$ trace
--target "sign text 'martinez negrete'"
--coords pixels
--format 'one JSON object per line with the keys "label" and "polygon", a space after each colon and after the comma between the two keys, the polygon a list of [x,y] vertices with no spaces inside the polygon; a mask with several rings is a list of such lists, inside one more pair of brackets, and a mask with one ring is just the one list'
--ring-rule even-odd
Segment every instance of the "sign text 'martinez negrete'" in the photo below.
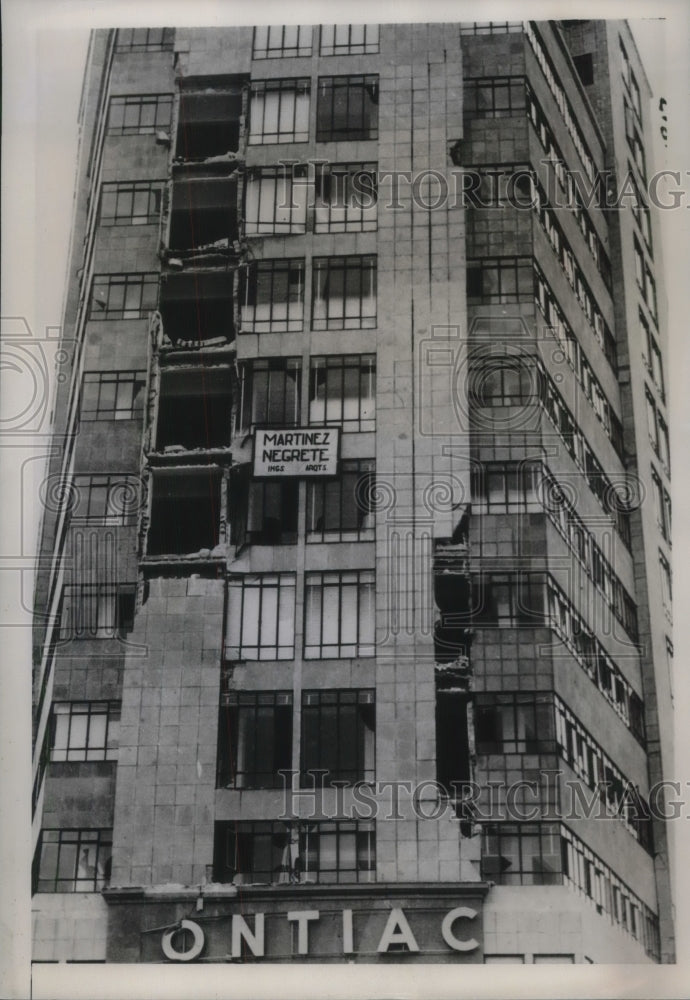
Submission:
{"label": "sign text 'martinez negrete'", "polygon": [[332,476],[337,474],[340,428],[272,428],[270,429],[257,429],[255,433],[253,473],[257,477],[284,477]]}

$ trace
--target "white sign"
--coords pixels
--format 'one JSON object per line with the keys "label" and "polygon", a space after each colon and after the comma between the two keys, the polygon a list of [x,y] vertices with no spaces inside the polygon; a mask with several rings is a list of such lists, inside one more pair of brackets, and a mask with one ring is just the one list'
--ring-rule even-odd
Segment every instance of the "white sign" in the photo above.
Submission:
{"label": "white sign", "polygon": [[340,428],[293,428],[291,429],[259,429],[255,431],[254,446],[253,475],[260,478],[275,477],[296,477],[333,476],[337,474],[338,468]]}

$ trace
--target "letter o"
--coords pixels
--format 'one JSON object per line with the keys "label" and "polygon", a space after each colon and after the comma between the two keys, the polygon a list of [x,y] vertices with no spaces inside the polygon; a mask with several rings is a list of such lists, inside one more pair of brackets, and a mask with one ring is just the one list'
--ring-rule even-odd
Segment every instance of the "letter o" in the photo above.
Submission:
{"label": "letter o", "polygon": [[[179,926],[165,932],[161,940],[161,946],[164,956],[171,961],[182,962],[194,961],[202,952],[205,940],[202,928],[194,921],[182,919]],[[192,933],[194,940],[192,946],[188,951],[180,952],[174,948],[172,942],[175,935],[182,930],[186,930]]]}
{"label": "letter o", "polygon": [[479,943],[474,937],[465,942],[457,938],[452,932],[452,926],[455,920],[463,917],[469,919],[473,919],[477,916],[477,911],[468,907],[457,907],[448,912],[442,921],[441,932],[444,940],[452,949],[463,952],[475,950],[479,945]]}

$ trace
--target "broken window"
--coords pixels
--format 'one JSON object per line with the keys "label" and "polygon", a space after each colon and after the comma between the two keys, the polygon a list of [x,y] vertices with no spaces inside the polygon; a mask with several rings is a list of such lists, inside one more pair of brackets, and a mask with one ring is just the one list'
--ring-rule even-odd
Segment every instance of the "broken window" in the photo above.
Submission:
{"label": "broken window", "polygon": [[307,542],[362,541],[374,540],[375,520],[373,508],[374,480],[374,459],[341,460],[339,477],[331,480],[314,480],[307,483]]}
{"label": "broken window", "polygon": [[266,234],[302,234],[306,232],[306,213],[308,198],[307,165],[284,166],[254,168],[247,174],[245,192],[245,235],[250,236]]}
{"label": "broken window", "polygon": [[330,141],[378,138],[378,75],[368,75],[320,77],[318,83],[317,124],[316,141]]}
{"label": "broken window", "polygon": [[268,26],[262,25],[254,28],[253,47],[253,59],[286,57],[295,56],[310,56],[312,51],[312,25],[280,25]]}
{"label": "broken window", "polygon": [[226,821],[215,823],[213,881],[221,883],[247,884],[258,883],[289,883],[295,880],[295,865],[298,851],[296,825],[278,821]]}
{"label": "broken window", "polygon": [[333,425],[342,426],[343,431],[373,431],[375,426],[376,382],[376,361],[374,355],[337,355],[311,358],[309,413],[309,424],[314,425]]}
{"label": "broken window", "polygon": [[120,713],[120,702],[93,701],[91,702],[54,702],[52,707],[50,760],[54,762],[117,760]]}
{"label": "broken window", "polygon": [[147,556],[196,554],[203,550],[212,550],[219,542],[221,476],[218,470],[202,468],[197,471],[157,470],[151,480],[152,498],[147,550]]}
{"label": "broken window", "polygon": [[578,74],[580,80],[584,87],[592,85],[594,81],[593,60],[593,52],[588,52],[573,56],[573,62]]}
{"label": "broken window", "polygon": [[252,81],[251,90],[249,144],[296,142],[308,141],[309,130],[310,78],[297,78],[259,81]]}
{"label": "broken window", "polygon": [[315,573],[307,573],[305,579],[305,629],[304,658],[331,658],[373,656],[375,652],[375,570]]}
{"label": "broken window", "polygon": [[234,660],[281,660],[294,658],[295,575],[291,573],[261,574],[231,575],[228,579],[228,600],[226,626],[225,657]]}
{"label": "broken window", "polygon": [[36,888],[38,892],[98,892],[106,886],[110,877],[112,845],[112,828],[92,829],[43,829],[40,833],[38,850],[39,862]]}
{"label": "broken window", "polygon": [[304,299],[304,281],[305,265],[303,259],[264,259],[250,264],[244,274],[241,317],[242,331],[255,333],[301,331],[303,327]]}
{"label": "broken window", "polygon": [[292,692],[286,691],[231,692],[223,696],[219,723],[218,786],[240,788],[283,788],[283,779],[278,772],[282,769],[290,769],[292,764]]}
{"label": "broken window", "polygon": [[153,134],[160,130],[166,130],[170,126],[173,98],[171,94],[149,94],[145,95],[112,96],[110,100],[107,129],[107,134],[114,135]]}
{"label": "broken window", "polygon": [[72,524],[126,525],[134,523],[139,509],[139,481],[138,477],[121,473],[107,474],[79,475],[74,477],[75,504],[72,514]]}
{"label": "broken window", "polygon": [[242,110],[242,78],[217,89],[206,88],[196,91],[182,88],[180,93],[179,116],[176,144],[176,157],[184,161],[201,160],[237,151],[239,147],[240,125]]}
{"label": "broken window", "polygon": [[297,540],[297,526],[299,491],[299,483],[295,480],[278,480],[276,481],[251,481],[248,486],[246,524],[246,540],[249,544],[266,545],[295,544]]}
{"label": "broken window", "polygon": [[436,778],[450,796],[455,797],[458,793],[456,785],[470,780],[470,768],[467,713],[468,709],[468,695],[464,692],[444,689],[436,687]]}
{"label": "broken window", "polygon": [[180,250],[198,250],[228,247],[237,236],[237,182],[234,174],[228,178],[190,178],[186,176],[173,182],[171,220],[169,242],[170,248]]}
{"label": "broken window", "polygon": [[157,273],[107,274],[94,275],[92,283],[92,291],[89,309],[89,320],[141,319],[146,318],[151,311],[156,309],[158,300],[158,285],[159,277]]}
{"label": "broken window", "polygon": [[362,54],[374,54],[379,52],[379,25],[375,24],[356,25],[344,24],[336,25],[322,25],[320,29],[320,56]]}
{"label": "broken window", "polygon": [[275,358],[271,359],[255,359],[243,363],[241,369],[240,404],[240,426],[237,431],[247,433],[257,426],[296,426],[300,421],[301,389],[301,360],[297,358]]}
{"label": "broken window", "polygon": [[553,753],[555,748],[552,696],[547,694],[509,692],[505,693],[476,694],[475,699],[475,735],[477,752],[482,754]]}
{"label": "broken window", "polygon": [[197,272],[193,274],[167,274],[161,286],[161,309],[164,336],[175,345],[180,341],[195,344],[223,339],[232,340],[234,335],[233,290],[233,274],[228,272]]}
{"label": "broken window", "polygon": [[144,52],[169,51],[173,49],[175,29],[171,28],[136,28],[132,29],[117,29],[116,52]]}
{"label": "broken window", "polygon": [[163,450],[167,447],[178,446],[188,449],[203,448],[221,448],[229,445],[231,434],[231,403],[230,371],[226,368],[198,368],[194,369],[168,369],[161,373],[159,404],[157,420],[156,449]]}
{"label": "broken window", "polygon": [[315,187],[315,216],[314,233],[375,231],[377,227],[377,178],[376,163],[351,163],[347,164],[318,164],[316,168]]}
{"label": "broken window", "polygon": [[329,772],[322,777],[325,784],[329,785],[336,781],[346,781],[352,783],[373,781],[375,774],[375,693],[373,689],[308,690],[302,692],[301,784],[308,787],[315,779],[318,785],[322,779],[321,775],[313,776],[309,773],[317,770]]}
{"label": "broken window", "polygon": [[377,261],[376,256],[364,256],[317,258],[313,260],[312,309],[312,329],[317,330],[375,328],[377,321]]}
{"label": "broken window", "polygon": [[148,181],[139,182],[120,182],[104,183],[101,188],[101,196],[99,218],[99,224],[104,226],[144,225],[158,222],[161,210],[162,182]]}
{"label": "broken window", "polygon": [[99,584],[67,584],[63,590],[60,619],[60,637],[64,639],[99,639],[121,637],[127,634],[133,627],[135,604],[135,584]]}

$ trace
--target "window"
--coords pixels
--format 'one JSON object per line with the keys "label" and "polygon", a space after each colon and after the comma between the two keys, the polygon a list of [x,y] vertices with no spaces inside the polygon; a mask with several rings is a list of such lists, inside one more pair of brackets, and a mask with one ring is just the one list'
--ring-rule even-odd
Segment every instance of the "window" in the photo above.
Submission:
{"label": "window", "polygon": [[378,75],[358,75],[350,76],[320,77],[318,83],[317,126],[316,141],[362,140],[378,138]]}
{"label": "window", "polygon": [[96,892],[107,886],[110,876],[112,845],[112,829],[42,829],[39,844],[40,859],[37,886],[38,892]]}
{"label": "window", "polygon": [[306,166],[297,165],[290,168],[286,166],[257,168],[249,172],[246,182],[245,223],[245,232],[247,236],[266,234],[298,234],[306,232],[306,209],[308,197]]}
{"label": "window", "polygon": [[484,955],[484,964],[525,964],[525,958],[523,954],[498,954],[494,955]]}
{"label": "window", "polygon": [[524,355],[494,354],[477,352],[470,359],[468,394],[471,405],[479,407],[521,406],[539,402],[539,389],[534,377],[537,367],[535,359],[527,360]]}
{"label": "window", "polygon": [[508,627],[522,626],[535,627],[544,624],[544,576],[536,573],[497,573],[485,575],[481,580],[479,588],[475,594],[475,617],[481,625],[491,627],[501,626]]}
{"label": "window", "polygon": [[334,884],[372,882],[376,881],[375,848],[375,827],[373,822],[338,821],[334,822],[317,822],[304,824],[300,837],[300,856],[302,864],[301,881],[309,883]]}
{"label": "window", "polygon": [[281,480],[283,481],[253,481],[249,483],[246,534],[246,538],[249,544],[264,545],[295,544],[297,540],[297,529],[299,486],[299,481]]}
{"label": "window", "polygon": [[218,786],[240,788],[282,788],[284,782],[278,770],[292,768],[292,739],[293,697],[290,691],[243,691],[222,695],[219,728]]}
{"label": "window", "polygon": [[659,455],[659,438],[657,418],[657,413],[654,398],[650,390],[646,387],[645,394],[648,429],[649,437],[655,452]]}
{"label": "window", "polygon": [[290,259],[268,260],[264,259],[251,264],[245,274],[241,314],[242,331],[256,333],[301,331],[303,327],[304,299],[304,282],[305,268],[303,259]]}
{"label": "window", "polygon": [[307,573],[305,579],[305,639],[304,652],[305,658],[327,658],[373,656],[375,652],[375,574],[373,570],[314,573]]}
{"label": "window", "polygon": [[436,779],[443,791],[441,793],[456,801],[463,793],[457,787],[470,780],[471,775],[468,721],[468,696],[465,692],[443,687],[441,682],[438,678],[435,687],[436,772]]}
{"label": "window", "polygon": [[173,181],[168,246],[172,251],[171,256],[181,253],[183,261],[198,253],[202,259],[216,254],[220,259],[216,263],[227,262],[228,257],[234,253],[232,249],[237,232],[237,180],[235,176],[225,177],[192,176],[187,172]]}
{"label": "window", "polygon": [[346,821],[333,822],[291,823],[260,821],[216,822],[214,853],[214,881],[240,885],[256,883],[350,883],[375,881],[375,829],[373,823]]}
{"label": "window", "polygon": [[652,466],[651,474],[652,488],[655,510],[657,521],[663,537],[670,545],[671,539],[671,500],[669,495],[664,488],[660,476]]}
{"label": "window", "polygon": [[320,29],[320,56],[338,55],[371,54],[379,53],[379,26],[375,24],[357,25],[339,24],[341,25],[322,25]]}
{"label": "window", "polygon": [[340,356],[313,357],[311,361],[309,408],[309,424],[314,425],[341,425],[344,432],[371,431],[375,430],[376,363],[374,355],[348,355]]}
{"label": "window", "polygon": [[119,274],[95,275],[93,279],[89,315],[89,320],[145,319],[150,312],[156,309],[158,298],[158,275],[153,272],[143,274]]}
{"label": "window", "polygon": [[310,772],[318,770],[328,772],[322,778],[327,786],[339,780],[352,783],[373,781],[375,772],[375,690],[342,689],[332,690],[302,691],[302,728],[301,745],[302,751],[301,782],[303,786],[310,786],[314,780],[319,786],[322,775],[312,776]]}
{"label": "window", "polygon": [[133,627],[135,604],[135,584],[68,584],[64,587],[60,621],[60,637],[64,639],[99,639],[125,636]]}
{"label": "window", "polygon": [[52,708],[50,761],[55,762],[92,761],[117,760],[120,713],[120,702],[93,701],[91,702],[54,702]]}
{"label": "window", "polygon": [[318,164],[316,168],[316,187],[314,233],[336,232],[353,232],[374,231],[377,227],[377,175],[376,164],[357,163],[353,164]]}
{"label": "window", "polygon": [[658,455],[667,473],[670,474],[670,448],[668,428],[666,423],[660,414],[658,420],[658,429],[659,433],[658,442]]}
{"label": "window", "polygon": [[557,954],[534,954],[533,959],[533,964],[574,964],[575,959],[573,954]]}
{"label": "window", "polygon": [[577,71],[580,81],[584,86],[588,86],[592,85],[594,81],[593,62],[593,54],[590,52],[573,56],[573,62]]}
{"label": "window", "polygon": [[472,472],[472,503],[477,505],[477,512],[485,514],[498,513],[517,513],[538,512],[542,510],[540,497],[543,492],[543,476],[539,463],[506,462],[508,463],[485,463],[480,467],[474,466]]}
{"label": "window", "polygon": [[503,22],[493,21],[477,21],[475,22],[464,22],[460,24],[460,31],[461,35],[489,35],[507,33],[521,33],[523,30],[523,21],[509,21]]}
{"label": "window", "polygon": [[375,520],[372,502],[374,491],[374,464],[373,459],[341,460],[339,478],[331,480],[313,480],[307,483],[307,542],[370,541],[374,540]]}
{"label": "window", "polygon": [[234,313],[233,280],[224,269],[204,271],[195,268],[192,273],[174,272],[165,275],[161,288],[160,306],[164,335],[164,348],[169,346],[198,349],[206,346],[209,341],[218,343],[231,341],[234,336]]}
{"label": "window", "polygon": [[507,257],[503,258],[484,258],[480,260],[467,260],[467,288],[468,304],[495,303],[514,303],[531,300],[533,293],[533,276],[531,260],[526,257]]}
{"label": "window", "polygon": [[79,475],[74,477],[74,507],[72,513],[72,522],[83,524],[88,523],[102,525],[129,525],[136,522],[140,502],[138,477],[121,473],[107,474]]}
{"label": "window", "polygon": [[225,647],[225,658],[237,660],[275,660],[292,659],[294,655],[295,578],[291,572],[282,574],[231,575],[228,579],[228,600]]}
{"label": "window", "polygon": [[249,144],[263,144],[307,141],[309,136],[310,80],[307,78],[277,80],[253,81],[251,88]]}
{"label": "window", "polygon": [[172,51],[174,42],[174,28],[137,28],[133,29],[117,29],[116,52],[141,52]]}
{"label": "window", "polygon": [[243,77],[228,77],[213,80],[213,85],[199,88],[203,78],[187,80],[178,78],[180,86],[179,112],[175,148],[177,162],[201,161],[208,157],[222,157],[227,169],[233,170],[237,163],[236,159],[226,154],[238,151],[240,136],[240,122],[243,112]]}
{"label": "window", "polygon": [[507,693],[477,694],[475,698],[475,737],[478,754],[528,754],[553,753],[555,748],[554,741],[553,711],[552,696],[548,694],[529,693]]}
{"label": "window", "polygon": [[672,580],[670,564],[661,551],[659,551],[659,560],[661,584],[662,601],[666,610],[670,614],[672,607]]}
{"label": "window", "polygon": [[507,823],[485,824],[482,829],[482,846],[481,877],[501,885],[547,885],[560,884],[562,880],[561,851],[558,825],[550,823]]}
{"label": "window", "polygon": [[172,470],[156,469],[151,480],[151,510],[146,553],[149,557],[165,555],[192,556],[202,559],[211,558],[211,551],[218,545],[220,538],[221,504],[221,474],[217,468],[205,469],[201,467],[196,469],[182,469]]}
{"label": "window", "polygon": [[293,56],[310,56],[312,52],[312,27],[308,25],[285,25],[281,26],[258,26],[254,28],[253,45],[253,59],[288,57]]}
{"label": "window", "polygon": [[463,112],[466,120],[477,118],[499,118],[512,116],[525,110],[525,81],[523,76],[506,77],[469,78],[464,81],[463,96]]}
{"label": "window", "polygon": [[375,328],[377,321],[377,260],[375,256],[350,256],[346,257],[314,258],[313,263],[312,313],[312,330]]}
{"label": "window", "polygon": [[271,359],[256,359],[245,362],[241,365],[240,377],[241,381],[239,415],[241,426],[238,430],[248,433],[257,426],[294,426],[300,423],[301,389],[301,360],[297,358],[275,358]]}
{"label": "window", "polygon": [[111,135],[124,135],[153,134],[160,130],[165,130],[170,127],[173,97],[169,94],[150,94],[146,95],[117,96],[111,97],[108,116],[107,133]]}
{"label": "window", "polygon": [[160,182],[143,181],[139,182],[106,183],[102,184],[99,223],[103,226],[142,225],[159,222],[161,208],[162,186]]}
{"label": "window", "polygon": [[660,394],[663,400],[665,397],[662,358],[661,352],[650,332],[649,348],[650,356],[650,369],[654,383]]}

